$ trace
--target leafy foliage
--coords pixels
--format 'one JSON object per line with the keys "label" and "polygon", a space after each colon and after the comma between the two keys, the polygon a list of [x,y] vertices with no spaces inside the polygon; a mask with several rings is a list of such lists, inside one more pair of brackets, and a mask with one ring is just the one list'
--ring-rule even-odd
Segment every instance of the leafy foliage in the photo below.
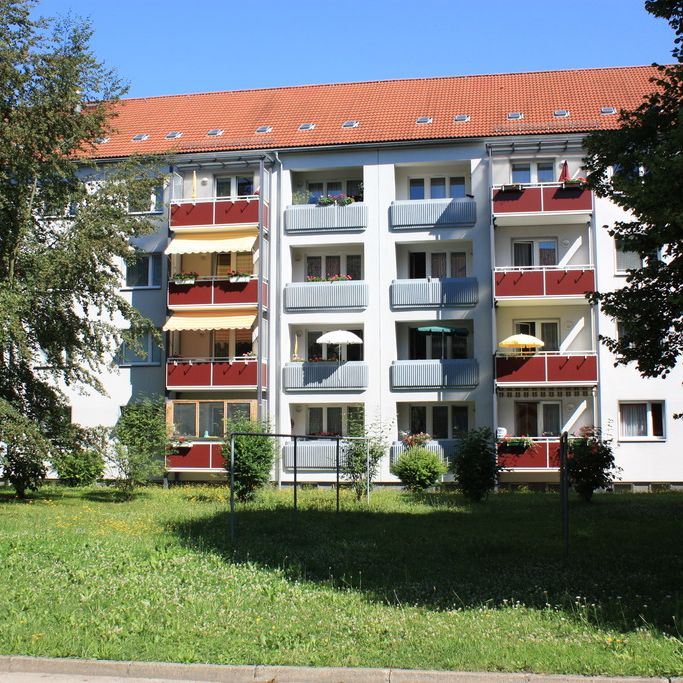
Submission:
{"label": "leafy foliage", "polygon": [[136,487],[145,484],[150,480],[161,475],[164,469],[164,459],[168,438],[165,417],[165,404],[163,398],[142,398],[125,406],[112,432],[114,443],[108,443],[108,435],[105,428],[100,433],[100,450],[117,473],[116,485],[126,498],[131,498]]}
{"label": "leafy foliage", "polygon": [[590,300],[600,303],[604,312],[625,324],[625,334],[619,338],[601,337],[601,341],[615,354],[618,363],[635,362],[642,376],[652,377],[669,374],[683,351],[683,128],[680,121],[683,108],[683,0],[648,0],[645,4],[647,10],[656,16],[667,19],[676,33],[674,56],[679,63],[659,68],[659,77],[653,79],[653,91],[635,111],[621,111],[619,121],[620,129],[595,132],[586,138],[588,181],[598,196],[607,198],[630,213],[630,218],[608,226],[609,233],[620,240],[625,250],[637,252],[645,261],[643,268],[629,271],[625,286],[617,291],[593,293]]}
{"label": "leafy foliage", "polygon": [[497,452],[494,436],[490,428],[484,427],[470,430],[461,434],[459,447],[451,463],[451,470],[458,486],[464,495],[473,502],[482,502],[496,486],[500,467],[497,462]]}
{"label": "leafy foliage", "polygon": [[435,485],[439,479],[447,470],[437,453],[422,447],[412,447],[405,450],[391,467],[391,472],[399,478],[406,489],[412,492],[420,492]]}
{"label": "leafy foliage", "polygon": [[257,490],[265,485],[269,480],[276,454],[275,439],[267,434],[271,431],[269,425],[262,421],[251,421],[245,418],[236,418],[228,421],[227,425],[225,445],[223,451],[226,468],[230,472],[231,448],[230,432],[249,432],[250,434],[235,437],[234,472],[234,492],[238,500],[243,502],[253,499]]}
{"label": "leafy foliage", "polygon": [[612,485],[620,470],[616,465],[611,443],[611,439],[603,439],[600,431],[595,428],[584,428],[579,438],[569,439],[569,450],[567,458],[567,464],[569,480],[577,494],[586,502],[590,501],[595,490],[602,488],[607,488]]}
{"label": "leafy foliage", "polygon": [[69,486],[90,486],[103,477],[104,469],[104,459],[102,453],[96,450],[85,448],[59,454],[51,459],[61,482]]}
{"label": "leafy foliage", "polygon": [[361,500],[377,475],[379,470],[379,465],[386,451],[386,438],[384,428],[379,424],[370,425],[366,431],[364,411],[360,410],[349,416],[348,435],[355,437],[366,437],[362,439],[356,439],[343,442],[345,455],[342,471],[342,475],[351,485],[357,501]]}

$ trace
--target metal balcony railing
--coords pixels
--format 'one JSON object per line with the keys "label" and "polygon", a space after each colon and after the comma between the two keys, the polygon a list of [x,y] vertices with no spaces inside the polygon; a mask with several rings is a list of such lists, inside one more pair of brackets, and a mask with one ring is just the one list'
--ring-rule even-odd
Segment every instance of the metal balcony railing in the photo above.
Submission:
{"label": "metal balcony railing", "polygon": [[390,209],[390,225],[393,230],[407,230],[458,227],[472,227],[476,222],[476,204],[474,199],[460,199],[401,200],[392,202]]}
{"label": "metal balcony railing", "polygon": [[476,278],[462,278],[420,279],[393,280],[390,286],[390,305],[395,308],[440,307],[450,307],[473,306],[478,303],[478,283]]}
{"label": "metal balcony railing", "polygon": [[451,360],[401,360],[393,361],[390,371],[392,389],[397,390],[424,389],[468,389],[476,387],[479,381],[479,374],[478,363],[476,359],[453,359]]}
{"label": "metal balcony railing", "polygon": [[368,206],[362,203],[353,203],[345,206],[332,205],[323,207],[314,205],[296,205],[288,206],[285,210],[285,230],[289,233],[300,233],[362,231],[366,229],[368,224]]}
{"label": "metal balcony railing", "polygon": [[368,284],[362,281],[338,281],[334,282],[323,282],[289,283],[284,286],[284,308],[288,311],[299,311],[332,309],[349,310],[361,310],[366,308],[368,304]]}
{"label": "metal balcony railing", "polygon": [[283,373],[283,386],[286,391],[327,391],[360,390],[367,388],[368,382],[368,368],[367,363],[360,361],[338,362],[296,362],[284,364]]}

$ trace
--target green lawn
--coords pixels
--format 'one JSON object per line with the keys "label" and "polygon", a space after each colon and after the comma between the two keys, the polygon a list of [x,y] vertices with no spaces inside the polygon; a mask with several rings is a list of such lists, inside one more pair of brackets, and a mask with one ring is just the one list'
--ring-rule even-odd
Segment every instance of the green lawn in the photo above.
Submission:
{"label": "green lawn", "polygon": [[332,491],[301,491],[298,516],[291,511],[292,491],[265,491],[255,504],[239,507],[236,544],[230,543],[225,489],[179,487],[170,490],[148,489],[130,503],[115,502],[108,489],[77,490],[46,488],[28,502],[17,502],[8,490],[0,490],[0,653],[70,657],[254,664],[362,666],[635,675],[683,675],[683,496],[679,494],[602,495],[588,506],[571,499],[571,557],[566,567],[562,561],[558,496],[549,494],[502,493],[475,507],[452,493],[413,497],[394,491],[376,491],[369,509],[344,496],[342,514],[335,515]]}

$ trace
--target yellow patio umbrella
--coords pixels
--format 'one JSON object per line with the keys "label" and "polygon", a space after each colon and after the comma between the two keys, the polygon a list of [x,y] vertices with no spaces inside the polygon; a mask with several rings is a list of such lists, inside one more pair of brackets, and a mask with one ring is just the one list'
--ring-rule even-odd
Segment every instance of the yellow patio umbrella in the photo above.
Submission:
{"label": "yellow patio umbrella", "polygon": [[502,348],[540,348],[544,346],[544,342],[540,339],[534,336],[525,334],[515,334],[501,341],[498,346]]}

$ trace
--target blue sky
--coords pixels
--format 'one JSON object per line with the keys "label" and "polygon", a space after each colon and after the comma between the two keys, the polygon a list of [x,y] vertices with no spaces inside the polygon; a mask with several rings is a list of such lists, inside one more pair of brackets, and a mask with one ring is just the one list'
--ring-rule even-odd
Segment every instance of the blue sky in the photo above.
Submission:
{"label": "blue sky", "polygon": [[139,97],[180,93],[348,81],[649,64],[670,62],[674,34],[667,23],[646,13],[642,0],[351,0],[328,2],[324,0],[242,0],[41,0],[36,13],[53,16],[69,12],[92,19],[95,30],[93,45],[96,55],[130,83],[129,96]]}

